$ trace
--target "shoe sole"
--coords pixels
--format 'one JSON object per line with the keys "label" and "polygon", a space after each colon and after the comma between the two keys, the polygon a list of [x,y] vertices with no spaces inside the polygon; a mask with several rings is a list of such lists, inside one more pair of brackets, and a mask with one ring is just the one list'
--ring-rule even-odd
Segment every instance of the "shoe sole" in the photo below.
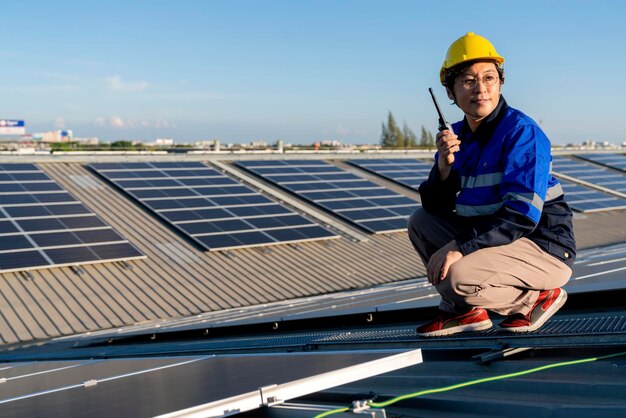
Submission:
{"label": "shoe sole", "polygon": [[463,332],[478,331],[488,329],[493,326],[491,320],[488,320],[479,322],[463,325],[447,329],[445,329],[424,333],[417,333],[417,335],[421,337],[425,337],[444,336],[451,335]]}
{"label": "shoe sole", "polygon": [[515,327],[509,328],[503,327],[499,328],[504,331],[515,333],[528,332],[535,331],[546,323],[565,303],[567,299],[567,293],[562,288],[559,296],[558,296],[556,301],[551,305],[539,321],[534,324],[528,326],[522,327]]}

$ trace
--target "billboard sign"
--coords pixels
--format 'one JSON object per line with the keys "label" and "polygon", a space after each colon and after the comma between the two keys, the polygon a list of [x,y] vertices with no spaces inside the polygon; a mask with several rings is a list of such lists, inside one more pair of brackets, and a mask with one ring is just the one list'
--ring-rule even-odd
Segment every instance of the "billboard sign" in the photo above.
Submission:
{"label": "billboard sign", "polygon": [[26,131],[25,128],[25,124],[23,120],[0,119],[0,135],[25,135]]}

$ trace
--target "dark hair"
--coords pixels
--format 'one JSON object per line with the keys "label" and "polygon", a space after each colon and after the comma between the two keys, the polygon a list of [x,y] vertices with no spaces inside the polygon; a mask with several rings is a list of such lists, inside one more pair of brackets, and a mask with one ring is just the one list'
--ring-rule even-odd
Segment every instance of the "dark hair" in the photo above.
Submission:
{"label": "dark hair", "polygon": [[[477,62],[484,62],[481,60],[476,60],[474,61],[470,61],[453,67],[449,69],[445,70],[444,79],[445,81],[444,86],[448,87],[450,90],[454,91],[454,85],[456,80],[458,76],[465,72],[469,67]],[[500,84],[504,83],[505,78],[504,74],[504,70],[503,66],[499,65],[495,62],[493,62],[496,68],[499,75],[500,80]]]}

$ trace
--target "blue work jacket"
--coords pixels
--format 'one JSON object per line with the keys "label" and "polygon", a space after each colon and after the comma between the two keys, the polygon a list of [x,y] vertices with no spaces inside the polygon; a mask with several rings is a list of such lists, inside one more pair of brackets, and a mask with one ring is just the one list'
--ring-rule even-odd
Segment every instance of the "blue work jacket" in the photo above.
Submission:
{"label": "blue work jacket", "polygon": [[460,150],[454,154],[455,159],[450,176],[445,181],[441,181],[437,167],[437,155],[428,180],[419,187],[423,208],[435,214],[453,217],[462,232],[455,239],[462,253],[466,255],[482,248],[508,244],[522,237],[527,237],[547,252],[561,260],[572,267],[575,257],[575,242],[572,223],[572,212],[565,200],[559,181],[551,173],[551,156],[549,139],[534,121],[522,112],[510,107],[501,95],[497,108],[472,133],[465,119],[452,125],[461,142]]}

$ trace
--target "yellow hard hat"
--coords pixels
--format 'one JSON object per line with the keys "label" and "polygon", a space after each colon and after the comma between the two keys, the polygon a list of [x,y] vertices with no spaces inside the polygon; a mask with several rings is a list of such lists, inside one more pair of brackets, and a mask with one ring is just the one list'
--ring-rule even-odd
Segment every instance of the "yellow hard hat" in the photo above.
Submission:
{"label": "yellow hard hat", "polygon": [[445,82],[445,74],[448,69],[465,62],[482,59],[493,59],[500,67],[504,62],[504,57],[500,56],[492,44],[485,38],[472,32],[468,32],[467,34],[461,37],[451,44],[447,51],[446,56],[440,71],[440,79],[443,85]]}

